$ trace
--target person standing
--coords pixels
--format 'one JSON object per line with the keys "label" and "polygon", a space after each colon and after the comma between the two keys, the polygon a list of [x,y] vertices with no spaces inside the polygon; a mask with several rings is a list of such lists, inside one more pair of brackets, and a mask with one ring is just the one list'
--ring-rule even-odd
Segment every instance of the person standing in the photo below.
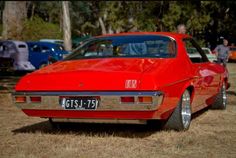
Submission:
{"label": "person standing", "polygon": [[218,45],[214,50],[216,52],[217,58],[217,63],[223,63],[223,64],[226,68],[226,64],[228,60],[229,54],[228,40],[227,39],[223,39],[223,44]]}

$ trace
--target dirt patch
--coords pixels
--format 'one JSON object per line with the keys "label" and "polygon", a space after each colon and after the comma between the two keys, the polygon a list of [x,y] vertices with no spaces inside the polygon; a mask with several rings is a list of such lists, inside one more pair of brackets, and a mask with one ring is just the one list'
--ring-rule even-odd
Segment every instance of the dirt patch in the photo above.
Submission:
{"label": "dirt patch", "polygon": [[228,157],[236,158],[236,81],[236,64],[231,63],[229,69],[231,74],[230,79],[232,85],[228,91],[228,106],[226,110],[215,110],[205,109],[197,114],[193,120],[190,128],[187,132],[164,131],[142,125],[124,125],[102,124],[66,124],[60,129],[52,129],[49,123],[46,119],[28,117],[13,105],[11,100],[11,96],[8,92],[0,94],[0,124],[1,128],[0,133],[0,157],[16,157],[20,158],[31,157],[33,158],[38,157],[42,158],[53,157],[59,158],[62,157],[80,157],[84,158],[97,157],[132,157],[152,157],[150,158],[163,157],[189,157],[193,158],[204,157]]}

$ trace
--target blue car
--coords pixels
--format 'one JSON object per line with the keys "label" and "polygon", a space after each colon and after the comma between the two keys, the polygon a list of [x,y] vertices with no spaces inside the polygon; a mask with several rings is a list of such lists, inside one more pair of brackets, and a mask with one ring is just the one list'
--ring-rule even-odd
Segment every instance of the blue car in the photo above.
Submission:
{"label": "blue car", "polygon": [[57,61],[62,60],[64,55],[69,54],[69,52],[64,50],[63,46],[59,44],[48,42],[27,42],[28,47],[29,51],[29,60],[35,67],[37,69],[41,68],[51,63],[53,63]]}

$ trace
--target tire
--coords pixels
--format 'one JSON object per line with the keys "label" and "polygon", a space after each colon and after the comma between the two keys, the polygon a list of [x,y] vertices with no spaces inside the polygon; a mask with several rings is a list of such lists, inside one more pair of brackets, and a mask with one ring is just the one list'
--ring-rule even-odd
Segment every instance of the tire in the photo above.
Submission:
{"label": "tire", "polygon": [[219,92],[216,97],[214,102],[211,107],[213,109],[219,109],[223,110],[226,109],[227,101],[226,86],[225,82],[223,82],[222,86]]}
{"label": "tire", "polygon": [[50,125],[53,129],[55,129],[59,130],[61,128],[59,123],[53,121],[52,118],[48,118],[50,119],[48,120]]}
{"label": "tire", "polygon": [[172,114],[169,118],[165,123],[164,125],[164,129],[176,130],[179,131],[188,130],[190,126],[191,120],[191,98],[189,90],[185,90],[182,96],[181,97],[179,102],[176,108]]}
{"label": "tire", "polygon": [[40,69],[48,65],[49,64],[43,63],[39,66],[39,70]]}

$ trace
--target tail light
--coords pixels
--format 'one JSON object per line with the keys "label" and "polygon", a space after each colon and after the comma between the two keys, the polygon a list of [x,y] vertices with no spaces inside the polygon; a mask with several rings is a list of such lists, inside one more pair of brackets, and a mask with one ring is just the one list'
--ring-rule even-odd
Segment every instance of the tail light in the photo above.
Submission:
{"label": "tail light", "polygon": [[35,97],[37,96],[31,96],[30,99],[30,101],[36,103],[37,102],[41,102],[41,97],[39,96]]}
{"label": "tail light", "polygon": [[138,97],[138,99],[139,103],[150,104],[154,103],[153,102],[153,101],[152,97],[148,96],[140,96],[142,97]]}
{"label": "tail light", "polygon": [[26,96],[15,96],[15,102],[18,103],[25,103],[26,101]]}
{"label": "tail light", "polygon": [[134,103],[135,102],[135,98],[133,97],[121,97],[121,103]]}

